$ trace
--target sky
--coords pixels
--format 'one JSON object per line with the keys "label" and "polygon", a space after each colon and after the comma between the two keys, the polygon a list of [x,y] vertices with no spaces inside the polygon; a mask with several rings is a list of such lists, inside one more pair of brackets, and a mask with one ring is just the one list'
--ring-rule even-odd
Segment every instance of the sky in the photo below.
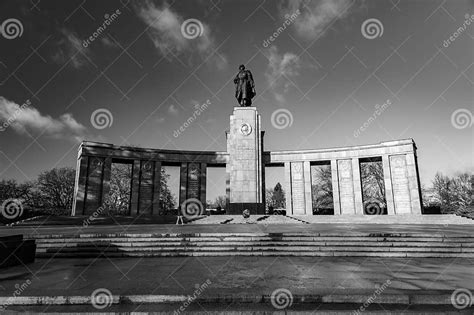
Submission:
{"label": "sky", "polygon": [[[229,116],[237,104],[232,80],[242,63],[253,73],[257,95],[253,101],[262,117],[266,151],[312,149],[371,144],[398,139],[413,138],[417,144],[421,183],[428,186],[437,171],[450,175],[473,170],[474,1],[380,0],[354,1],[347,0],[295,1],[94,1],[0,0],[0,179],[34,180],[40,172],[56,167],[75,166],[78,146],[82,140],[165,149],[226,151],[225,132],[229,127]],[[176,132],[199,106],[207,102],[209,106],[182,132]],[[222,172],[213,172],[215,191],[207,194],[220,194]]]}

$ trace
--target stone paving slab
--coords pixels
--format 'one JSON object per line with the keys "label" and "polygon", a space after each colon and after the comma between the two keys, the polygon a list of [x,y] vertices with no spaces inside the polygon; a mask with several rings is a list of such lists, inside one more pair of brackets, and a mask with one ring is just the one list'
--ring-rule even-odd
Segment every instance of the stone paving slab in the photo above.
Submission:
{"label": "stone paving slab", "polygon": [[17,266],[3,269],[0,275],[0,297],[11,297],[18,288],[23,288],[18,295],[22,298],[40,296],[90,296],[94,290],[104,288],[117,296],[141,295],[148,296],[191,296],[198,286],[208,282],[208,286],[199,297],[206,299],[222,299],[243,296],[254,298],[271,295],[274,290],[283,288],[288,290],[296,297],[324,297],[332,296],[346,300],[363,299],[359,296],[369,296],[384,286],[381,298],[391,299],[397,296],[401,299],[425,296],[438,296],[444,301],[457,289],[461,288],[474,291],[474,273],[473,260],[459,258],[455,259],[348,258],[302,257],[192,257],[186,258],[108,259],[39,259],[34,263],[27,266]]}

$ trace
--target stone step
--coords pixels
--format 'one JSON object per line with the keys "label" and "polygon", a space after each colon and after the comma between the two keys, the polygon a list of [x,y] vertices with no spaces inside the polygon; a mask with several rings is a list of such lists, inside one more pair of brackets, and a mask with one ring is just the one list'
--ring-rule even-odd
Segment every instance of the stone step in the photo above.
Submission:
{"label": "stone step", "polygon": [[433,242],[411,242],[408,244],[405,242],[380,242],[342,241],[335,241],[321,242],[317,241],[283,242],[263,242],[259,243],[251,242],[191,242],[127,242],[105,241],[95,241],[91,242],[78,242],[56,243],[41,243],[37,244],[37,248],[68,247],[103,246],[136,247],[151,247],[155,246],[164,247],[169,247],[186,245],[188,247],[217,246],[290,246],[294,244],[301,246],[366,246],[401,247],[461,247],[474,248],[474,243],[470,242],[463,243]]}
{"label": "stone step", "polygon": [[361,233],[348,231],[347,233],[336,232],[334,233],[327,232],[319,233],[315,231],[310,233],[230,233],[172,233],[168,234],[152,233],[145,233],[141,234],[131,233],[113,233],[109,234],[105,233],[71,235],[63,234],[58,234],[30,235],[25,238],[41,240],[42,239],[59,239],[72,238],[76,239],[111,238],[131,238],[135,239],[140,238],[144,239],[157,238],[161,239],[180,238],[197,238],[201,239],[207,237],[224,238],[231,237],[270,237],[274,238],[281,237],[421,237],[430,238],[434,237],[445,238],[455,237],[462,238],[474,238],[471,234],[461,234],[429,233],[416,233],[412,232],[408,233],[401,233],[397,232],[389,233]]}
{"label": "stone step", "polygon": [[307,252],[309,251],[299,252],[296,251],[288,252],[271,251],[267,252],[244,252],[230,251],[228,252],[121,252],[99,253],[41,253],[37,253],[37,258],[89,258],[106,257],[110,258],[129,257],[182,257],[197,256],[195,257],[206,256],[214,257],[221,256],[278,256],[315,257],[396,257],[451,258],[474,258],[474,253],[454,253],[432,252],[419,253],[417,252],[412,253],[396,252],[360,252],[356,251],[336,252]]}
{"label": "stone step", "polygon": [[198,220],[191,222],[191,224],[222,224],[226,221],[226,224],[262,224],[266,225],[271,224],[290,224],[320,223],[363,224],[370,223],[393,224],[460,224],[458,225],[474,224],[474,220],[452,214],[444,214],[442,215],[290,215],[286,216],[278,215],[254,215],[249,218],[245,219],[240,215],[214,215],[203,217]]}
{"label": "stone step", "polygon": [[222,251],[253,251],[257,252],[268,251],[279,251],[283,252],[294,251],[347,251],[370,252],[438,252],[467,253],[471,252],[474,253],[474,248],[457,248],[435,247],[418,247],[414,248],[408,247],[365,247],[361,246],[357,247],[341,246],[288,246],[284,247],[266,246],[224,246],[202,247],[188,247],[184,246],[168,247],[142,247],[138,248],[134,247],[121,247],[111,246],[109,247],[71,247],[49,248],[41,248],[37,249],[37,252],[96,252],[106,252],[129,251],[133,252],[152,251],[163,252],[161,251],[175,252],[186,251],[184,252],[193,251],[217,252]]}
{"label": "stone step", "polygon": [[321,237],[316,236],[296,237],[287,237],[282,237],[197,237],[171,238],[157,238],[153,237],[147,238],[119,238],[104,238],[100,237],[94,238],[78,238],[38,239],[36,240],[37,244],[54,243],[67,243],[74,242],[78,243],[99,242],[170,242],[168,243],[177,242],[275,242],[277,241],[288,242],[317,241],[322,242],[345,241],[372,242],[432,242],[455,243],[474,243],[474,237],[449,237],[445,238],[441,237],[370,237],[366,236],[362,237],[343,236]]}

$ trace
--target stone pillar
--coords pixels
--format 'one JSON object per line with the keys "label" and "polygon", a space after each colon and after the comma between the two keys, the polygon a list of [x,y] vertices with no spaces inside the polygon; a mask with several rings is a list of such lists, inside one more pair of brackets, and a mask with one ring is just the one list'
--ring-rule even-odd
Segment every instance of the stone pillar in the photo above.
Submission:
{"label": "stone pillar", "polygon": [[352,159],[346,159],[337,161],[338,165],[337,169],[338,171],[339,189],[340,199],[341,215],[351,215],[356,214],[353,177],[352,163]]}
{"label": "stone pillar", "polygon": [[293,210],[293,214],[298,215],[305,215],[305,186],[304,177],[303,162],[291,162],[291,183]]}
{"label": "stone pillar", "polygon": [[261,130],[261,123],[260,118],[255,107],[235,107],[233,113],[230,118],[230,129],[227,140],[227,152],[229,153],[230,175],[230,208],[227,213],[232,214],[240,214],[244,209],[248,209],[253,214],[265,214],[263,198],[264,200],[262,149],[262,140],[263,134]]}
{"label": "stone pillar", "polygon": [[362,192],[361,181],[360,168],[359,159],[358,158],[354,158],[352,159],[353,181],[354,199],[355,213],[359,215],[363,215],[364,213],[364,207],[362,197]]}
{"label": "stone pillar", "polygon": [[417,165],[416,161],[416,157],[414,153],[409,153],[406,157],[407,168],[407,172],[409,188],[411,201],[411,214],[417,214],[422,215],[421,207],[422,209],[420,193],[419,179]]}
{"label": "stone pillar", "polygon": [[152,214],[153,200],[154,166],[154,161],[145,160],[141,162],[140,176],[139,187],[139,203],[138,201],[139,214],[145,214],[149,215]]}
{"label": "stone pillar", "polygon": [[293,214],[292,197],[291,175],[291,163],[289,162],[285,162],[284,165],[284,172],[285,176],[284,187],[286,199],[286,211],[287,215],[292,214]]}
{"label": "stone pillar", "polygon": [[230,165],[228,162],[226,165],[226,209],[225,207],[226,213],[229,213],[230,201]]}
{"label": "stone pillar", "polygon": [[409,185],[407,168],[406,155],[391,155],[390,158],[390,168],[391,174],[394,203],[395,214],[411,214],[411,206],[410,189]]}
{"label": "stone pillar", "polygon": [[101,205],[103,205],[107,208],[109,208],[108,203],[109,205],[110,193],[111,169],[112,167],[112,158],[110,157],[106,157],[104,161],[103,176],[102,192]]}
{"label": "stone pillar", "polygon": [[154,164],[154,174],[153,193],[153,197],[152,214],[155,215],[159,215],[161,208],[160,198],[161,192],[161,162],[157,161]]}
{"label": "stone pillar", "polygon": [[312,207],[312,193],[311,172],[311,168],[310,163],[309,161],[305,161],[304,163],[303,161],[304,179],[305,203],[305,214],[308,215],[312,215],[313,212]]}
{"label": "stone pillar", "polygon": [[338,166],[337,160],[331,160],[331,167],[332,183],[333,199],[334,211],[334,215],[338,215],[342,214],[341,210],[341,206],[339,188]]}
{"label": "stone pillar", "polygon": [[207,175],[207,163],[200,163],[200,176],[199,180],[200,188],[200,196],[199,198],[203,206],[203,209],[202,209],[205,213],[206,209],[206,191],[207,179],[206,181]]}
{"label": "stone pillar", "polygon": [[139,210],[139,202],[140,182],[140,177],[141,179],[140,172],[141,169],[140,164],[140,160],[134,160],[133,162],[132,173],[131,192],[131,196],[130,215],[138,215]]}
{"label": "stone pillar", "polygon": [[85,199],[86,187],[87,181],[88,167],[89,157],[85,156],[80,156],[77,161],[76,172],[75,184],[74,195],[74,199],[72,211],[72,216],[79,215],[84,215]]}
{"label": "stone pillar", "polygon": [[187,199],[187,189],[188,183],[187,185],[188,175],[188,163],[184,162],[182,164],[181,162],[180,173],[180,186],[179,199],[179,203],[178,207],[180,207],[183,202]]}
{"label": "stone pillar", "polygon": [[101,205],[102,197],[103,178],[104,158],[100,157],[90,157],[89,162],[87,178],[86,191],[84,214],[90,215],[97,211]]}
{"label": "stone pillar", "polygon": [[382,158],[382,162],[384,178],[385,193],[385,197],[387,204],[387,214],[390,215],[394,215],[395,213],[395,209],[393,196],[393,192],[391,176],[390,165],[389,156],[387,155],[383,155]]}

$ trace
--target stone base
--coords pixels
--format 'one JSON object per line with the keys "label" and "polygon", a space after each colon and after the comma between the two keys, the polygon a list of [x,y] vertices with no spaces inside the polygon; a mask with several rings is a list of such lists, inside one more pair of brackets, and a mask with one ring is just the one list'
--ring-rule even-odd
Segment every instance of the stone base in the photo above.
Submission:
{"label": "stone base", "polygon": [[241,215],[244,210],[247,209],[250,211],[251,215],[258,214],[265,214],[265,207],[263,203],[229,203],[229,208],[226,212],[226,214],[237,215]]}

